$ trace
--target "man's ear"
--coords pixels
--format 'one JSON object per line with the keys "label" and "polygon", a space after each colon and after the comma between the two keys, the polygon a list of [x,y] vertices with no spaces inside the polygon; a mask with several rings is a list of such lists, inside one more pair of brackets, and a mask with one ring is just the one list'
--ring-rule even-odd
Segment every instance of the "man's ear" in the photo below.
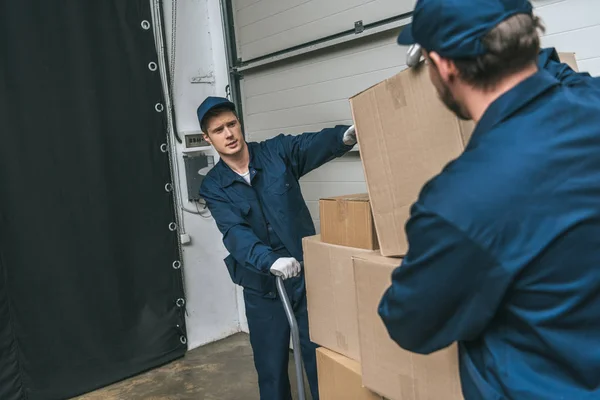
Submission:
{"label": "man's ear", "polygon": [[203,132],[202,134],[205,141],[212,145],[212,143],[208,134]]}
{"label": "man's ear", "polygon": [[443,81],[449,83],[453,82],[458,76],[458,71],[455,65],[451,60],[441,57],[438,53],[434,52],[429,52],[429,58],[434,65]]}

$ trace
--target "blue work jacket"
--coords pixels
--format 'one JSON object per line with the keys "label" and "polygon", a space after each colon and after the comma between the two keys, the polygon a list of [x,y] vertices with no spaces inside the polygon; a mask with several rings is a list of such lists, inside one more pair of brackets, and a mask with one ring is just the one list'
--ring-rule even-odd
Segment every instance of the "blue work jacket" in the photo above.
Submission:
{"label": "blue work jacket", "polygon": [[260,143],[252,142],[248,143],[250,158],[249,170],[251,179],[251,186],[220,160],[208,174],[201,185],[200,194],[204,199],[223,236],[223,242],[230,255],[224,260],[234,283],[244,287],[249,292],[267,297],[275,297],[276,290],[273,276],[269,272],[271,265],[280,257],[292,257],[303,261],[302,238],[316,234],[314,224],[300,189],[299,180],[302,176],[331,160],[348,152],[353,147],[343,144],[343,135],[349,126],[337,126],[314,132],[294,136],[282,134]]}
{"label": "blue work jacket", "polygon": [[418,353],[431,353],[458,342],[460,370],[463,392],[466,400],[535,399],[600,399],[600,80],[585,74],[577,74],[559,61],[551,48],[540,55],[540,71],[497,99],[485,112],[464,152],[425,186],[413,207],[406,228],[410,248],[400,267],[393,272],[392,283],[380,302],[379,313],[393,339],[403,348]]}

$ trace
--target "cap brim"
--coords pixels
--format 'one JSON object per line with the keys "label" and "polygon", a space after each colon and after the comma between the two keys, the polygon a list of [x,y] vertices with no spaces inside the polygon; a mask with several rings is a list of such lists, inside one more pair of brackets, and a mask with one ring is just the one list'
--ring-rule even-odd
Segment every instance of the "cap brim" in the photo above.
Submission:
{"label": "cap brim", "polygon": [[400,45],[412,45],[416,43],[413,37],[412,32],[412,24],[407,24],[404,28],[400,33],[397,39],[397,43]]}

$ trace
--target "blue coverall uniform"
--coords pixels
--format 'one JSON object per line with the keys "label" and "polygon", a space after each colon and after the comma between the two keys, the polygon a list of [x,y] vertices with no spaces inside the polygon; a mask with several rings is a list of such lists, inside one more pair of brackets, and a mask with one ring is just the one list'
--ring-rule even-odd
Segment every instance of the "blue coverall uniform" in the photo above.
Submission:
{"label": "blue coverall uniform", "polygon": [[[220,160],[209,173],[201,185],[200,194],[205,200],[222,234],[225,247],[230,253],[225,262],[233,282],[244,287],[245,304],[255,365],[259,378],[260,397],[264,400],[291,400],[288,372],[290,334],[289,324],[276,290],[274,277],[269,272],[271,266],[279,257],[294,257],[299,261],[303,261],[302,238],[316,234],[314,224],[301,192],[298,180],[304,175],[327,162],[348,152],[353,147],[343,144],[343,135],[349,126],[338,126],[297,136],[281,135],[260,143],[249,142],[251,186]],[[299,325],[303,358],[313,399],[319,399],[318,390],[315,345],[310,343],[304,277],[303,272],[299,277],[286,280],[285,284]]]}
{"label": "blue coverall uniform", "polygon": [[487,110],[479,122],[465,151],[424,187],[407,223],[409,250],[400,267],[394,271],[391,285],[380,303],[379,312],[392,338],[403,348],[418,353],[432,353],[458,341],[463,394],[467,400],[522,399],[600,399],[600,79],[577,73],[559,62],[554,49],[547,49],[540,56],[540,71],[497,99]]}

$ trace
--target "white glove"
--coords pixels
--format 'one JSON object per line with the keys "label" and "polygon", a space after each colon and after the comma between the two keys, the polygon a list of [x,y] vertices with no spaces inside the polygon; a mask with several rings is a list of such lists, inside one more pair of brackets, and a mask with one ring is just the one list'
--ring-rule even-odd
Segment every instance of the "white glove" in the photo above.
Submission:
{"label": "white glove", "polygon": [[282,277],[285,280],[299,275],[301,271],[301,264],[294,258],[280,258],[276,260],[270,268],[270,271],[273,275]]}
{"label": "white glove", "polygon": [[357,138],[355,128],[355,126],[353,125],[347,129],[343,136],[343,142],[345,145],[352,146],[356,144],[357,142]]}

